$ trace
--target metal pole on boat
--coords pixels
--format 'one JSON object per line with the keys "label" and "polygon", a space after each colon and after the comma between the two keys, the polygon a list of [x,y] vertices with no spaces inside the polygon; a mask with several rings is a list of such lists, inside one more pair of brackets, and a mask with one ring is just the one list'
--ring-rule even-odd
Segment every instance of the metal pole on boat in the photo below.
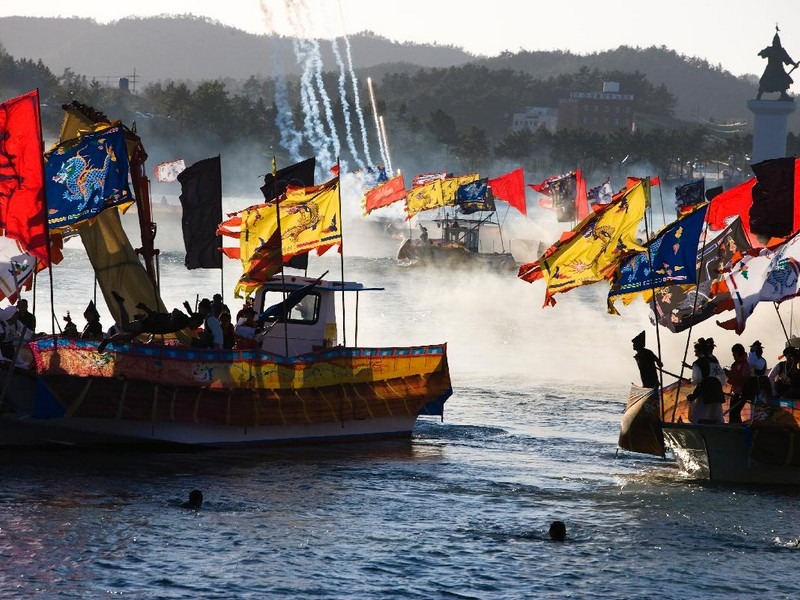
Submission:
{"label": "metal pole on boat", "polygon": [[[339,247],[341,278],[342,304],[342,342],[345,347],[347,346],[346,339],[346,312],[344,288],[344,265],[343,242],[343,230],[342,233],[342,240]],[[339,181],[337,186],[339,209],[339,218],[340,226],[343,229],[342,209],[341,186],[341,181],[340,177],[341,171],[340,159],[337,155],[337,170]]]}

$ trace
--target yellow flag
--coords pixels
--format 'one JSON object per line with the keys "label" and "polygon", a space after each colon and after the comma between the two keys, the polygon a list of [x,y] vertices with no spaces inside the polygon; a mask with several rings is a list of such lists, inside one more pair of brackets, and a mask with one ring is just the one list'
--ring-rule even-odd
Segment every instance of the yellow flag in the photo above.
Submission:
{"label": "yellow flag", "polygon": [[248,207],[240,212],[242,221],[240,232],[240,258],[245,269],[256,251],[277,231],[277,217],[275,202]]}
{"label": "yellow flag", "polygon": [[337,177],[322,185],[306,187],[289,187],[284,198],[279,203],[283,257],[288,257],[308,251],[315,248],[326,248],[331,245],[341,243],[341,217],[339,209],[339,178]]}
{"label": "yellow flag", "polygon": [[442,187],[442,193],[444,202],[448,205],[455,204],[456,193],[459,187],[478,180],[480,175],[476,173],[457,177],[449,177],[441,181]]}
{"label": "yellow flag", "polygon": [[446,205],[442,189],[442,181],[437,179],[429,183],[411,189],[408,193],[406,201],[407,218],[411,218],[419,212],[440,206]]}
{"label": "yellow flag", "polygon": [[631,252],[645,250],[636,240],[637,229],[644,215],[647,203],[647,196],[644,183],[640,181],[614,202],[586,218],[571,232],[570,237],[551,246],[539,260],[520,267],[519,277],[531,282],[544,277],[547,284],[545,304],[555,305],[553,294],[560,292],[565,292],[579,286],[594,283],[610,277],[619,261]]}

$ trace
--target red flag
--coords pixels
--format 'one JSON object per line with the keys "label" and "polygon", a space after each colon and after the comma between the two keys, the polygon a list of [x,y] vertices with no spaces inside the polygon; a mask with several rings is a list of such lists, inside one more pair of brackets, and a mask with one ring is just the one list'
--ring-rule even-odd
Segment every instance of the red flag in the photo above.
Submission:
{"label": "red flag", "polygon": [[518,210],[524,215],[527,213],[526,206],[524,177],[522,169],[518,169],[494,179],[489,179],[488,184],[491,188],[494,197],[505,201]]}
{"label": "red flag", "polygon": [[575,199],[576,211],[576,220],[580,222],[589,215],[589,207],[587,195],[586,182],[582,176],[582,172],[579,168],[576,172],[576,195]]}
{"label": "red flag", "polygon": [[5,231],[6,237],[17,240],[24,250],[37,258],[46,267],[49,263],[47,245],[42,141],[38,90],[0,104],[0,225]]}
{"label": "red flag", "polygon": [[751,237],[749,212],[752,201],[752,189],[757,181],[754,177],[726,191],[713,198],[709,206],[706,219],[712,229],[718,230],[727,227],[726,219],[736,216],[740,217],[742,225],[748,237]]}
{"label": "red flag", "polygon": [[406,198],[407,194],[404,184],[402,173],[392,178],[386,182],[368,191],[363,200],[363,204],[364,214],[368,214],[377,208],[381,208],[389,205],[396,201]]}

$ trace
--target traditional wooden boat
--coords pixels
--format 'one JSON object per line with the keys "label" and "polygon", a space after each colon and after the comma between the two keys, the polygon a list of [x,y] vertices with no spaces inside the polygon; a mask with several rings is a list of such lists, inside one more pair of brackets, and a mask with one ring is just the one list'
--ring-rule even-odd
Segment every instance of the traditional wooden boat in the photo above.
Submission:
{"label": "traditional wooden boat", "polygon": [[[98,353],[98,342],[53,336],[35,340],[30,345],[35,360],[35,377],[17,372],[9,398],[11,410],[0,417],[1,429],[11,435],[0,436],[0,445],[41,445],[53,443],[87,445],[166,443],[211,446],[410,436],[418,414],[443,415],[444,402],[452,394],[445,345],[374,348],[338,346],[332,329],[335,292],[343,289],[358,292],[365,288],[354,283],[321,282],[306,296],[307,316],[289,314],[289,319],[274,325],[257,350],[239,351],[188,348],[177,345],[141,344],[112,345]],[[268,294],[314,282],[301,276],[286,282],[276,280],[264,286],[255,302],[262,303]]]}
{"label": "traditional wooden boat", "polygon": [[512,254],[504,251],[496,252],[492,251],[488,252],[482,249],[487,242],[481,238],[494,237],[503,247],[500,226],[496,219],[496,213],[492,211],[479,218],[472,219],[464,218],[460,219],[447,214],[433,221],[441,232],[441,238],[432,239],[427,237],[427,226],[421,237],[404,239],[398,251],[397,258],[403,265],[433,267],[448,269],[463,267],[472,268],[483,268],[500,271],[515,271],[518,266]]}
{"label": "traditional wooden boat", "polygon": [[[144,339],[100,346],[99,342],[52,335],[30,341],[33,370],[13,368],[0,375],[0,446],[76,445],[81,446],[140,445],[225,446],[410,436],[419,414],[442,415],[445,402],[452,392],[445,344],[407,347],[363,347],[347,344],[342,314],[342,339],[338,335],[335,295],[368,290],[360,283],[289,276],[281,273],[259,285],[253,296],[253,309],[262,315],[279,306],[253,347],[243,350],[198,349],[178,342],[175,336],[160,338],[161,343],[144,343]],[[118,323],[120,306],[108,298],[124,297],[132,306],[141,301],[161,313],[165,310],[153,261],[155,226],[150,220],[149,188],[144,167],[145,153],[135,132],[126,131],[143,248],[133,252],[115,207],[101,211],[90,226],[78,229],[108,306]],[[83,105],[70,105],[61,137],[73,135],[79,127],[107,122],[105,116]],[[99,278],[97,264],[113,278]]]}
{"label": "traditional wooden boat", "polygon": [[692,424],[689,419],[689,401],[687,397],[694,387],[688,381],[684,380],[664,387],[660,400],[658,390],[633,386],[623,417],[619,440],[620,448],[636,452],[664,456],[669,449],[683,471],[690,477],[705,480],[743,484],[800,485],[800,409],[795,408],[793,401],[781,400],[754,406],[748,404],[742,412],[742,423],[708,424]]}

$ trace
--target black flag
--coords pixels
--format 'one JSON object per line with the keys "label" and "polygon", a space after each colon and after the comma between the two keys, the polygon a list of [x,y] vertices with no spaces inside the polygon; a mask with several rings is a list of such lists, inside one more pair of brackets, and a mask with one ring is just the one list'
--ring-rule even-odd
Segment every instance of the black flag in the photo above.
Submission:
{"label": "black flag", "polygon": [[308,187],[314,185],[315,158],[312,157],[279,170],[274,174],[267,174],[264,179],[265,183],[260,189],[267,203],[285,193],[287,186],[293,186]]}
{"label": "black flag", "polygon": [[180,197],[183,210],[182,225],[186,254],[185,265],[188,269],[205,268],[222,269],[222,239],[216,233],[222,217],[221,165],[219,156],[199,161],[181,172],[178,176],[182,191]]}

